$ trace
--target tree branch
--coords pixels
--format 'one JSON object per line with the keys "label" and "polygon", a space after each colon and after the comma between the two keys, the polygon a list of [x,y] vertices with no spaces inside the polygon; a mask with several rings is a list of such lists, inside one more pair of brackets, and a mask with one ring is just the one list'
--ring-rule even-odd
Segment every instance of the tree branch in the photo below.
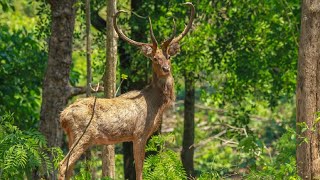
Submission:
{"label": "tree branch", "polygon": [[198,148],[206,145],[214,139],[217,139],[228,131],[224,130],[219,133],[204,140],[199,142],[199,143],[191,145],[189,148],[193,147]]}
{"label": "tree branch", "polygon": [[[81,87],[77,87],[71,86],[69,87],[70,91],[69,98],[71,98],[75,96],[81,95],[86,93],[86,88],[87,90],[86,86]],[[96,92],[102,92],[104,91],[104,87],[100,85],[98,91]],[[96,91],[92,90],[90,91],[93,93]]]}
{"label": "tree branch", "polygon": [[100,17],[99,12],[101,10],[94,10],[92,7],[91,12],[91,24],[94,28],[103,33],[107,32],[106,31],[106,21],[102,18]]}

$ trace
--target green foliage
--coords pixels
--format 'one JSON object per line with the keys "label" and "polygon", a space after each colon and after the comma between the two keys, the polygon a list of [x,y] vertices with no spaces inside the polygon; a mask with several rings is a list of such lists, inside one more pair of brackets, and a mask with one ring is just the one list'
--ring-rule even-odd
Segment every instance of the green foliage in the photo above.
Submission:
{"label": "green foliage", "polygon": [[[249,173],[253,171],[258,172],[263,171],[263,166],[277,167],[282,163],[276,162],[275,159],[282,155],[287,155],[293,160],[296,153],[291,151],[295,149],[295,138],[286,140],[289,142],[277,140],[289,131],[292,136],[296,136],[290,129],[294,127],[295,113],[294,105],[291,102],[279,105],[271,111],[268,107],[268,103],[264,101],[259,101],[254,109],[250,109],[250,105],[246,108],[247,110],[235,111],[234,107],[226,105],[225,109],[208,107],[201,104],[196,104],[196,115],[195,124],[198,124],[195,128],[195,153],[194,157],[196,174],[199,177],[210,179],[221,179],[244,178]],[[179,117],[174,133],[178,142],[173,148],[177,148],[181,147],[182,119],[183,109],[180,109],[182,105],[177,104],[175,108],[179,110],[176,116]],[[249,122],[244,128],[240,127],[236,124],[231,124],[235,121],[234,117],[243,117],[250,118]],[[295,167],[295,162],[285,162],[293,168]],[[291,148],[277,148],[283,144]],[[244,114],[248,109],[249,113]],[[271,160],[274,164],[270,164]]]}
{"label": "green foliage", "polygon": [[9,3],[12,8],[6,11],[0,8],[0,89],[0,112],[14,112],[15,122],[19,128],[26,129],[32,127],[36,127],[39,117],[41,98],[40,90],[46,64],[47,53],[42,50],[34,34],[34,28],[37,20],[36,11],[37,3],[27,0],[20,1],[12,0],[6,0],[1,3]]}
{"label": "green foliage", "polygon": [[80,172],[79,172],[74,176],[74,180],[87,180],[92,179],[92,177],[89,171],[85,168],[87,164],[88,163],[81,163],[81,165]]}
{"label": "green foliage", "polygon": [[19,121],[15,121],[20,128],[27,128],[34,127],[39,118],[40,106],[40,89],[46,63],[47,55],[45,52],[41,51],[37,43],[34,39],[33,35],[24,29],[9,31],[9,27],[5,25],[6,26],[0,26],[0,89],[0,112],[14,112],[15,119],[19,119]]}
{"label": "green foliage", "polygon": [[252,169],[250,173],[246,176],[246,179],[289,179],[287,180],[301,179],[297,174],[295,155],[296,153],[296,132],[292,129],[288,129],[286,133],[278,140],[275,143],[275,150],[276,156],[272,157],[267,155],[263,156],[261,155],[257,161],[258,167],[254,169]]}
{"label": "green foliage", "polygon": [[[29,177],[35,169],[39,170],[40,175],[43,175],[53,170],[54,170],[51,160],[49,158],[47,153],[51,153],[56,155],[59,157],[63,156],[61,150],[56,148],[50,149],[47,147],[45,138],[37,131],[33,130],[21,131],[18,127],[13,125],[14,123],[14,119],[12,114],[6,114],[0,117],[0,179],[11,179],[14,177],[22,180],[25,176]],[[55,157],[53,161],[58,161]]]}
{"label": "green foliage", "polygon": [[[297,62],[297,42],[300,10],[299,1],[266,1],[262,2],[258,1],[231,1],[217,2],[211,5],[215,7],[212,13],[213,19],[212,26],[215,26],[213,43],[209,44],[212,54],[213,60],[211,65],[224,74],[211,84],[218,87],[217,91],[223,94],[223,101],[231,101],[240,102],[248,95],[258,100],[263,99],[268,100],[271,106],[275,106],[279,100],[288,100],[295,89],[295,78]],[[218,83],[218,85],[213,84]]]}
{"label": "green foliage", "polygon": [[120,179],[125,179],[124,176],[124,170],[123,166],[124,168],[123,154],[118,152],[119,149],[123,147],[121,146],[123,145],[119,144],[115,146],[116,152],[115,159],[116,163],[115,161],[116,169],[116,175],[115,180]]}
{"label": "green foliage", "polygon": [[210,172],[206,173],[202,173],[199,178],[196,179],[203,180],[211,180],[218,179],[222,179],[222,178],[218,173],[214,172]]}
{"label": "green foliage", "polygon": [[[35,11],[36,3],[30,0],[18,0],[20,1],[14,0],[2,0],[0,3],[0,26],[8,26],[11,33],[15,30],[20,30],[25,28],[28,32],[32,31],[33,30],[36,23],[37,16],[36,18],[35,14]],[[3,6],[8,6],[5,8],[1,8],[1,3]]]}
{"label": "green foliage", "polygon": [[219,179],[225,176],[231,172],[236,168],[238,162],[236,161],[237,157],[237,154],[235,154],[233,148],[231,147],[226,146],[226,147],[221,146],[221,144],[217,142],[212,141],[207,144],[205,148],[198,148],[195,154],[195,160],[196,174],[203,179],[205,179],[205,177],[213,177],[208,179]]}
{"label": "green foliage", "polygon": [[144,165],[143,173],[144,175],[144,179],[149,180],[163,180],[170,179],[174,180],[187,179],[186,177],[186,173],[183,167],[179,157],[177,153],[169,149],[165,148],[165,143],[170,140],[171,142],[173,137],[172,135],[159,135],[157,136],[153,136],[151,140],[149,142],[147,146],[146,151],[155,151],[159,149],[158,153],[155,155],[151,155],[145,160]]}
{"label": "green foliage", "polygon": [[[74,169],[74,174],[73,179],[78,180],[85,180],[92,179],[93,175],[91,173],[92,171],[90,170],[95,169],[96,172],[95,177],[99,176],[97,174],[101,175],[102,171],[97,169],[99,169],[102,166],[101,157],[102,156],[98,155],[98,151],[100,154],[99,148],[92,147],[90,148],[91,156],[90,160],[86,159],[77,163],[75,168]],[[115,171],[117,172],[116,175],[118,176],[119,171]],[[116,162],[119,162],[117,158]],[[118,167],[118,164],[116,164],[116,167]],[[105,178],[100,178],[103,179]],[[116,178],[119,179],[121,178]],[[121,165],[120,167],[122,167]]]}
{"label": "green foliage", "polygon": [[[296,79],[298,28],[300,21],[300,1],[296,0],[291,1],[283,0],[260,1],[230,0],[221,1],[201,0],[191,0],[196,8],[196,17],[193,28],[180,43],[181,51],[179,55],[172,58],[178,100],[183,99],[183,79],[186,73],[191,74],[196,81],[196,96],[199,107],[205,106],[207,110],[202,110],[196,106],[196,130],[195,145],[200,144],[195,150],[195,169],[199,179],[217,179],[230,178],[234,174],[246,179],[297,179],[295,161],[295,132],[287,127],[293,127],[294,111],[292,96],[294,94]],[[63,155],[59,148],[48,150],[42,136],[34,130],[21,131],[17,128],[26,129],[37,126],[41,99],[40,89],[47,57],[47,51],[51,20],[50,7],[46,1],[16,0],[5,0],[0,2],[0,113],[8,111],[15,113],[2,119],[0,129],[0,153],[0,179],[25,176],[38,166],[44,175],[50,168],[43,152],[51,152],[53,156],[52,164],[56,168]],[[173,145],[169,143],[170,139],[166,136],[156,136],[147,147],[147,151],[159,151],[159,153],[146,159],[144,169],[144,177],[148,179],[186,179],[178,154],[167,148],[179,149],[181,145],[182,121],[178,121],[175,133],[177,141]],[[189,11],[182,3],[186,0],[170,0],[166,1],[142,1],[132,10],[143,16],[151,16],[155,34],[160,43],[172,34],[172,16],[177,24],[177,33],[181,33],[188,19]],[[123,80],[123,86],[130,84],[130,88],[141,89],[149,80],[151,73],[150,61],[143,57],[137,48],[125,43],[121,44],[122,52],[120,59],[125,60],[124,66],[119,69],[118,78]],[[84,1],[76,4],[77,11],[73,47],[73,66],[70,79],[70,85],[84,85],[86,78],[84,42]],[[150,38],[148,21],[129,14],[120,17],[119,23],[125,33],[134,40],[150,43]],[[105,34],[92,29],[93,82],[99,82],[104,72],[105,52]],[[86,170],[83,162],[76,170],[75,179],[90,179],[91,175]],[[117,179],[123,179],[122,155],[116,154]],[[93,0],[91,9],[102,9],[99,14],[106,16],[103,7],[106,2]],[[130,9],[130,1],[120,1],[117,9]],[[98,169],[101,165],[100,159],[96,158],[91,165]],[[302,131],[313,130],[304,124],[298,124]],[[182,117],[182,107],[177,107],[178,112],[177,119]],[[209,142],[204,141],[226,131]],[[16,162],[17,157],[22,161]]]}
{"label": "green foliage", "polygon": [[38,3],[37,4],[36,9],[37,22],[36,20],[34,35],[38,38],[39,41],[38,42],[42,49],[46,51],[47,53],[49,46],[48,40],[51,32],[50,25],[52,21],[51,19],[50,12],[50,8],[49,4],[44,1],[38,0],[34,2]]}
{"label": "green foliage", "polygon": [[11,0],[3,0],[1,1],[0,2],[0,6],[4,12],[6,12],[10,10],[11,8],[11,10],[15,10],[15,9],[14,5],[13,5]]}

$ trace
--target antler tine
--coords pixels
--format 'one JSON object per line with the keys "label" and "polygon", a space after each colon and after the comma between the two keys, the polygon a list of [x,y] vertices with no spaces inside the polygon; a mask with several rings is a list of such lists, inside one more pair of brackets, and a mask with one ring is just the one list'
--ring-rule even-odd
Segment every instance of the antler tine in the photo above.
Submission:
{"label": "antler tine", "polygon": [[173,31],[172,35],[166,40],[162,43],[162,49],[164,50],[168,49],[167,48],[174,38],[176,34],[176,24],[174,18],[173,21],[173,25],[174,23]]}
{"label": "antler tine", "polygon": [[190,29],[191,29],[192,25],[195,15],[195,8],[193,4],[190,2],[186,2],[188,3],[183,3],[188,6],[189,6],[191,11],[189,23],[188,24],[180,35],[172,40],[172,44],[173,42],[177,42],[179,41],[187,34]]}
{"label": "antler tine", "polygon": [[150,31],[151,39],[153,44],[153,48],[156,49],[158,45],[158,43],[154,35],[154,34],[152,26],[151,18],[149,16],[148,18],[150,26]]}
{"label": "antler tine", "polygon": [[116,20],[120,13],[125,12],[127,11],[119,10],[121,11],[116,12],[116,13],[113,17],[113,23],[115,30],[119,36],[121,38],[131,44],[137,46],[148,45],[150,44],[135,41],[127,37],[118,27]]}

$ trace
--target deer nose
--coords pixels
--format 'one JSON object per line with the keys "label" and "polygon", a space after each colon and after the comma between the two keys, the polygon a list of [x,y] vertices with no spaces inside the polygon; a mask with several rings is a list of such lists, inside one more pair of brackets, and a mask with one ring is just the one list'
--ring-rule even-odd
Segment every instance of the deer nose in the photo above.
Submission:
{"label": "deer nose", "polygon": [[162,67],[162,70],[165,72],[169,72],[170,71],[170,67],[169,66],[166,66]]}

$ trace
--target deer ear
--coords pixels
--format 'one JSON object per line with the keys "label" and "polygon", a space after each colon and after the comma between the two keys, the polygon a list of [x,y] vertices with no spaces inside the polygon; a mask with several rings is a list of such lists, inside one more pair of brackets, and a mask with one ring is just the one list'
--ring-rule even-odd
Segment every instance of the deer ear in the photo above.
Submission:
{"label": "deer ear", "polygon": [[142,45],[141,47],[141,51],[145,56],[150,58],[153,57],[153,50],[151,46],[147,45]]}
{"label": "deer ear", "polygon": [[170,56],[174,56],[175,55],[179,52],[180,52],[180,46],[177,42],[173,42],[175,43],[170,44],[168,48],[168,53]]}

